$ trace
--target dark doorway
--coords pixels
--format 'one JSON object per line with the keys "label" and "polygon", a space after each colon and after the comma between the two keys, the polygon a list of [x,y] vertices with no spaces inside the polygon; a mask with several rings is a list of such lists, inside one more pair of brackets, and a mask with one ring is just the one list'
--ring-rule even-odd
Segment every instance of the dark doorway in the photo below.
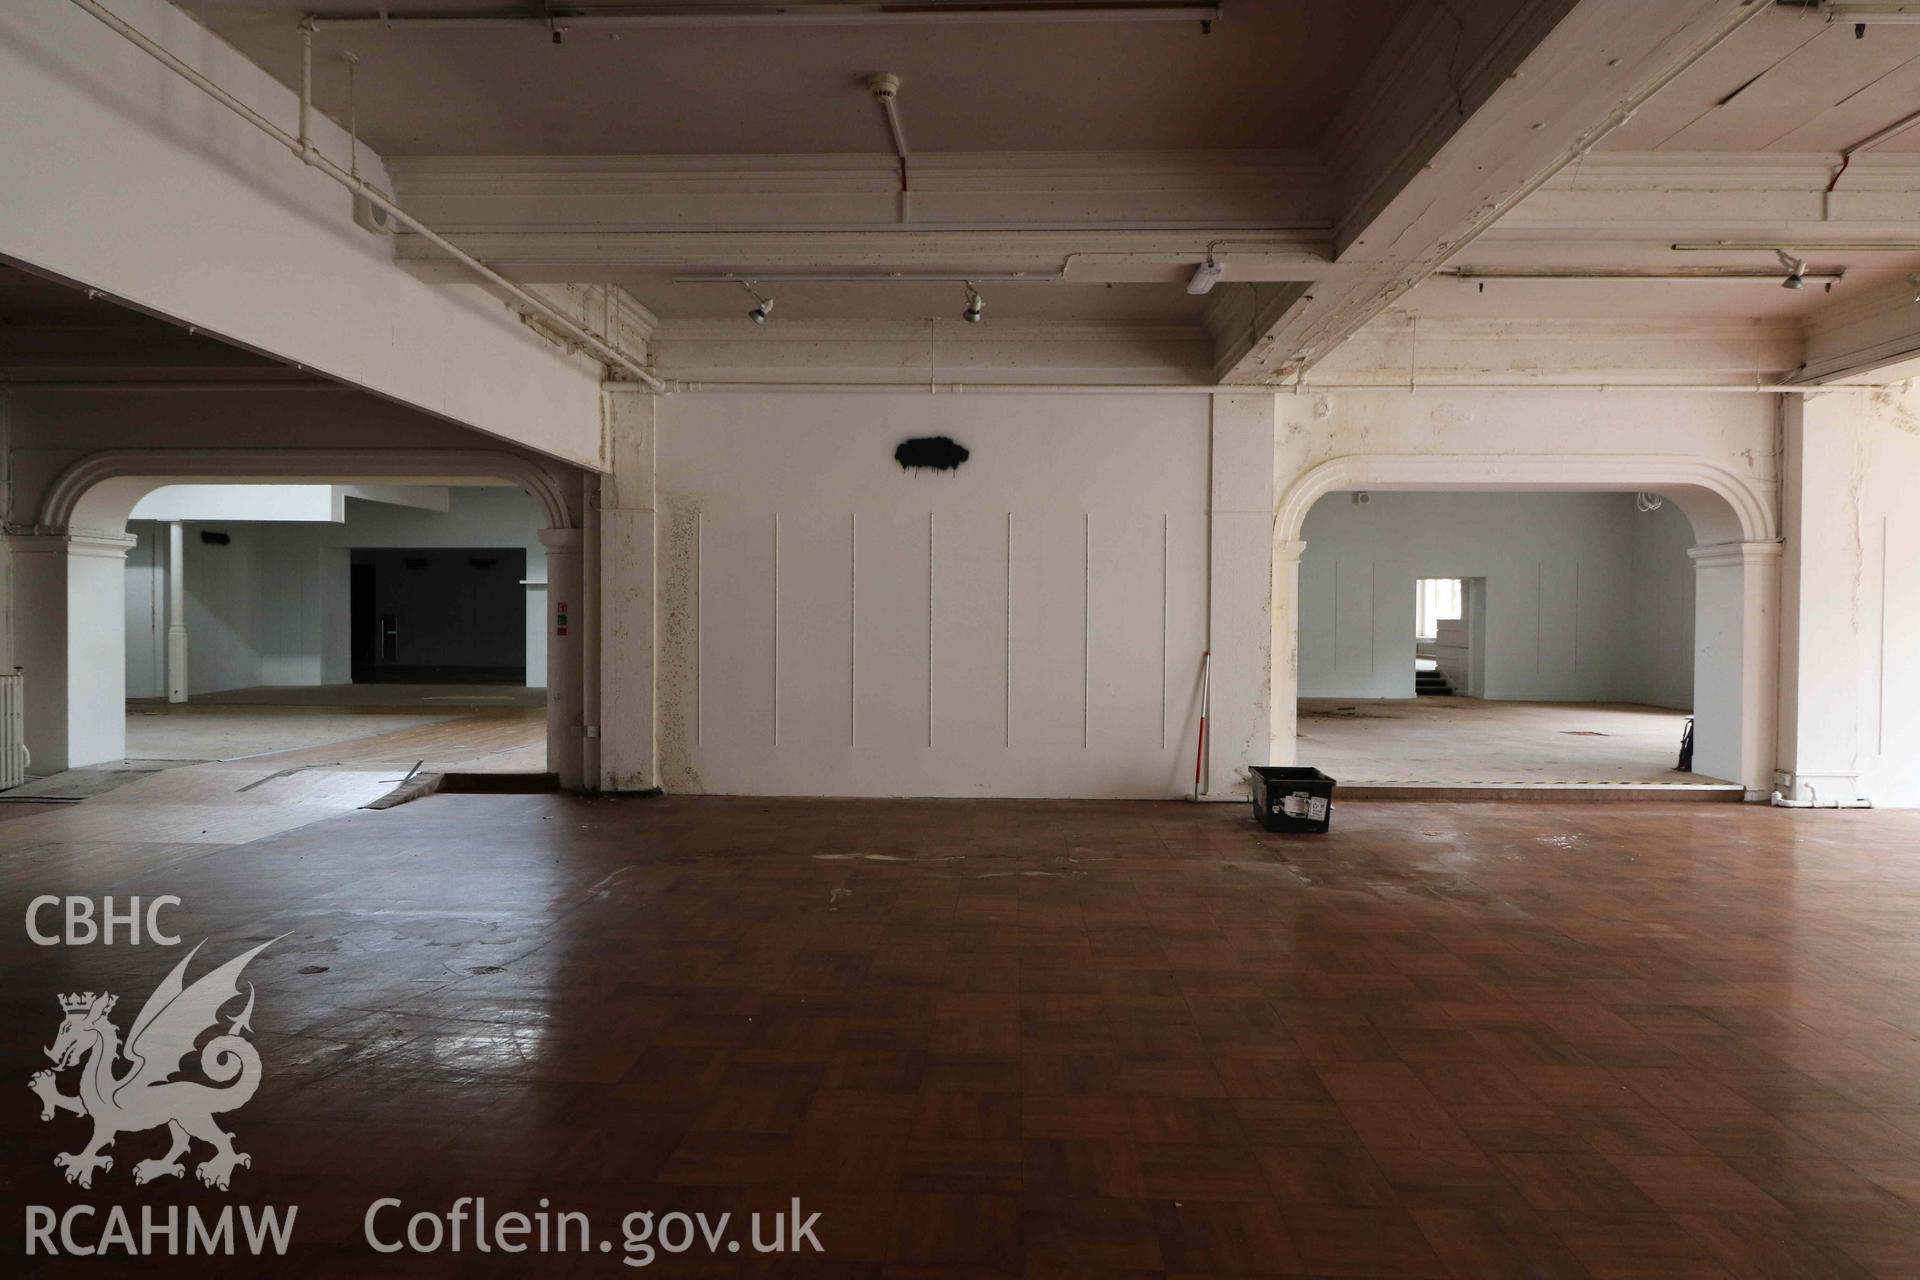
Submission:
{"label": "dark doorway", "polygon": [[353,677],[356,681],[361,679],[361,672],[373,666],[377,650],[374,626],[375,594],[374,565],[370,562],[354,562],[350,568],[350,595],[351,601],[350,654]]}
{"label": "dark doorway", "polygon": [[526,551],[522,548],[398,549],[357,549],[351,554],[352,678],[355,683],[525,683],[526,674],[525,589]]}

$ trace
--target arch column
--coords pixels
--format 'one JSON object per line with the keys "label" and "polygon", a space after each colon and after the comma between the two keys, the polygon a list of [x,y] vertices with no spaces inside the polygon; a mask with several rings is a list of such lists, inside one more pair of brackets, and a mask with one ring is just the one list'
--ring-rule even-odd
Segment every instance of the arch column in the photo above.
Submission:
{"label": "arch column", "polygon": [[1695,742],[1694,771],[1741,783],[1751,799],[1765,798],[1771,786],[1776,736],[1781,545],[1778,541],[1739,541],[1696,546],[1688,551],[1696,570],[1694,694]]}
{"label": "arch column", "polygon": [[640,388],[622,385],[606,389],[609,471],[598,479],[598,495],[589,510],[589,557],[597,557],[598,583],[594,598],[596,655],[588,675],[587,713],[599,727],[598,752],[589,751],[588,774],[593,789],[607,793],[641,792],[659,784],[656,729],[656,484],[656,398]]}
{"label": "arch column", "polygon": [[168,523],[168,545],[165,574],[167,631],[165,641],[166,696],[169,703],[185,703],[188,699],[189,674],[188,655],[188,633],[186,624],[184,531],[182,521],[175,520]]}
{"label": "arch column", "polygon": [[1299,540],[1276,540],[1273,547],[1273,618],[1271,694],[1271,717],[1272,761],[1280,766],[1297,763],[1299,591],[1300,560],[1307,543]]}
{"label": "arch column", "polygon": [[136,539],[125,534],[62,532],[12,535],[7,540],[13,571],[14,663],[24,670],[24,726],[33,775],[44,775],[125,757],[124,561]]}
{"label": "arch column", "polygon": [[546,593],[547,659],[547,746],[549,771],[556,774],[562,790],[579,790],[585,787],[583,665],[586,610],[582,592],[583,532],[578,528],[543,528],[538,534],[546,551],[548,584]]}

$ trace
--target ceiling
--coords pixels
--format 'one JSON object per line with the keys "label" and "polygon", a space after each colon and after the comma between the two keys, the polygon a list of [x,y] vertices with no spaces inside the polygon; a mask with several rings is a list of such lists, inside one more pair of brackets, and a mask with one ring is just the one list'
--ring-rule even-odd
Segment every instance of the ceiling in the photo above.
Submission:
{"label": "ceiling", "polygon": [[[1089,287],[1058,283],[1007,284],[983,283],[977,287],[990,318],[1041,321],[1198,322],[1208,300],[1188,294],[1182,286],[1129,283]],[[958,317],[966,303],[965,285],[956,283],[866,284],[760,283],[758,293],[775,298],[775,316],[837,321],[868,319],[909,320]],[[728,319],[745,316],[755,302],[739,285],[677,282],[665,271],[624,276],[618,281],[656,313],[679,319]]]}
{"label": "ceiling", "polygon": [[[1312,280],[1329,297],[1351,265],[1327,258],[1349,158],[1421,85],[1405,69],[1426,57],[1465,120],[1471,81],[1504,31],[1521,30],[1534,7],[1512,0],[1232,0],[1211,35],[1189,21],[571,28],[559,44],[543,24],[491,29],[321,27],[316,39],[316,104],[344,119],[347,50],[355,55],[360,135],[392,161],[402,203],[503,271],[527,282],[622,285],[664,323],[738,321],[743,337],[777,336],[803,324],[957,318],[965,292],[956,284],[767,284],[776,319],[756,330],[738,285],[683,282],[689,272],[1066,273],[1056,284],[982,285],[992,322],[1164,325],[1248,334],[1274,321],[1252,289]],[[1562,271],[1567,277],[1478,282],[1437,275],[1396,299],[1396,312],[1446,321],[1745,319],[1806,322],[1920,268],[1920,126],[1863,152],[1828,195],[1841,153],[1920,107],[1920,26],[1830,24],[1809,8],[1779,3],[1717,43],[1573,164],[1467,244],[1447,243],[1444,269]],[[179,0],[180,5],[291,87],[299,78],[299,22],[317,0]],[[1776,270],[1776,245],[1845,276],[1837,285],[1576,278],[1590,271]],[[896,210],[891,138],[864,80],[882,70],[903,78],[898,107],[913,158],[914,214]],[[391,15],[541,15],[537,0],[393,0]],[[1585,1],[1586,54],[1603,57],[1628,43],[1628,0]],[[1211,295],[1190,295],[1180,282],[1219,243],[1227,272]],[[1263,258],[1245,242],[1264,234],[1299,238]],[[1723,241],[1742,250],[1681,252],[1676,243]],[[1640,26],[1683,4],[1640,6]],[[1497,164],[1497,148],[1457,168]]]}
{"label": "ceiling", "polygon": [[[1779,5],[1723,42],[1651,99],[1595,149],[1454,259],[1455,265],[1479,270],[1560,268],[1660,272],[1723,267],[1772,273],[1762,282],[1567,279],[1470,282],[1438,275],[1403,297],[1399,309],[1424,317],[1543,319],[1701,318],[1811,319],[1830,306],[1897,283],[1919,267],[1920,195],[1912,190],[1920,153],[1920,125],[1857,155],[1848,173],[1835,181],[1840,153],[1920,109],[1920,25],[1871,25],[1859,36],[1851,24],[1826,22],[1815,10]],[[1844,270],[1842,281],[1783,290],[1772,246],[1785,247],[1819,269]],[[1674,244],[1722,240],[1754,247],[1732,252],[1675,251]],[[1669,179],[1656,167],[1623,181],[1616,175],[1639,158],[1671,167]],[[1899,251],[1861,251],[1869,241],[1903,246]],[[1590,211],[1579,210],[1581,192],[1593,195]],[[1821,192],[1832,181],[1835,193],[1822,208]]]}
{"label": "ceiling", "polygon": [[[362,133],[383,155],[888,153],[890,139],[863,81],[873,72],[902,76],[901,106],[911,147],[918,151],[1016,151],[1287,148],[1314,145],[1386,35],[1413,0],[1231,0],[1211,35],[1186,22],[671,27],[573,30],[556,46],[545,28],[433,31],[322,27],[316,39],[316,100],[338,118],[345,116],[344,50],[357,56],[357,114]],[[300,51],[297,24],[315,0],[183,0],[182,6],[285,83],[298,84]],[[385,7],[396,17],[447,11],[540,14],[541,5],[400,0]]]}
{"label": "ceiling", "polygon": [[55,327],[123,327],[154,330],[169,328],[169,322],[153,318],[82,290],[0,263],[0,330]]}
{"label": "ceiling", "polygon": [[[1826,22],[1816,11],[1776,7],[1772,13],[1742,29],[1655,97],[1601,145],[1605,151],[1838,152],[1920,108],[1920,25],[1871,25],[1858,37],[1852,24]],[[1920,151],[1920,128],[1875,148],[1891,153]]]}
{"label": "ceiling", "polygon": [[109,298],[0,262],[0,384],[37,382],[289,378],[305,377],[282,363],[134,309]]}

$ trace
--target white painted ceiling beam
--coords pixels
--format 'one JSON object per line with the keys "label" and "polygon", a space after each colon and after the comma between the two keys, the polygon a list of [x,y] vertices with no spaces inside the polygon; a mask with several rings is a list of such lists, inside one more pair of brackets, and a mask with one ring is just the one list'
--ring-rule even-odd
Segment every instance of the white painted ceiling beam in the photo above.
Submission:
{"label": "white painted ceiling beam", "polygon": [[[515,280],[558,282],[630,278],[634,275],[724,271],[750,275],[757,271],[912,273],[935,271],[985,275],[1065,273],[1067,283],[1183,283],[1212,245],[1221,246],[1227,280],[1308,280],[1327,273],[1324,232],[1235,232],[1217,227],[1185,230],[929,230],[915,227],[883,233],[861,230],[576,231],[527,233],[515,230],[473,231],[453,237],[465,248]],[[422,279],[454,279],[432,247],[400,236],[394,252]]]}
{"label": "white painted ceiling beam", "polygon": [[[0,167],[9,176],[0,224],[0,255],[33,269],[430,415],[576,465],[600,465],[602,365],[558,353],[471,285],[431,289],[393,267],[386,242],[354,222],[352,195],[94,17],[70,3],[0,4]],[[113,0],[112,14],[267,120],[289,129],[299,115],[298,95],[164,0]],[[311,121],[314,147],[331,160],[351,154],[346,133],[318,114]],[[357,161],[372,185],[381,186],[381,157],[362,144]]]}
{"label": "white painted ceiling beam", "polygon": [[1310,381],[1316,387],[1404,385],[1426,387],[1493,382],[1655,386],[1777,384],[1795,377],[1804,353],[1801,326],[1795,319],[1710,319],[1694,316],[1660,319],[1566,320],[1442,317],[1415,317],[1394,309],[1366,325],[1313,370]]}
{"label": "white painted ceiling beam", "polygon": [[1858,378],[1870,379],[1904,363],[1907,367],[1890,371],[1893,378],[1913,377],[1912,362],[1920,353],[1920,285],[1901,277],[1837,302],[1810,319],[1806,327],[1805,363],[1796,380],[1816,383]]}
{"label": "white painted ceiling beam", "polygon": [[521,156],[400,157],[388,163],[408,211],[459,241],[462,233],[511,231],[528,238],[589,230],[631,234],[689,228],[738,230],[757,227],[996,228],[1008,226],[1326,230],[1336,210],[1331,176],[1308,152],[916,153],[907,164],[910,197],[902,214],[899,162],[891,155]]}
{"label": "white painted ceiling beam", "polygon": [[1343,210],[1335,225],[1335,273],[1307,292],[1223,374],[1229,382],[1281,381],[1310,367],[1497,220],[1574,156],[1582,154],[1643,99],[1756,12],[1761,0],[1480,0],[1413,8],[1379,59],[1369,83],[1349,101],[1324,147],[1342,192]]}
{"label": "white painted ceiling beam", "polygon": [[[1577,240],[1582,242],[1651,241],[1670,253],[1672,244],[1730,238],[1752,243],[1757,237],[1772,236],[1788,248],[1804,248],[1884,239],[1901,243],[1920,242],[1915,226],[1915,193],[1920,190],[1920,155],[1905,153],[1861,157],[1850,167],[1843,184],[1827,192],[1838,157],[1822,153],[1595,153],[1566,168],[1524,200],[1476,242],[1476,250],[1497,244]],[[1694,265],[1708,260],[1695,256],[1683,260]]]}
{"label": "white painted ceiling beam", "polygon": [[1194,384],[1208,382],[1212,342],[1198,325],[1109,322],[1097,323],[998,321],[976,326],[963,323],[956,315],[943,321],[819,321],[758,327],[732,320],[673,320],[664,324],[653,344],[657,366],[666,377],[685,382],[1021,383]]}
{"label": "white painted ceiling beam", "polygon": [[[676,381],[702,383],[1001,383],[1195,384],[1212,382],[1212,355],[1223,335],[1198,326],[1139,322],[1003,322],[973,327],[951,316],[931,321],[814,321],[757,327],[729,319],[667,321],[656,337],[654,354],[662,373]],[[1312,387],[1485,385],[1700,386],[1774,385],[1798,378],[1804,349],[1800,322],[1792,318],[1750,319],[1513,320],[1410,316],[1394,309],[1363,327],[1312,373]]]}

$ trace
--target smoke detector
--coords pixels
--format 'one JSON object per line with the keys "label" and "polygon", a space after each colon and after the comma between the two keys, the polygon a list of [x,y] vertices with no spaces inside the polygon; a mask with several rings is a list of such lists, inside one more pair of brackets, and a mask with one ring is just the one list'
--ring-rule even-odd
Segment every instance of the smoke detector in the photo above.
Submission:
{"label": "smoke detector", "polygon": [[874,73],[867,78],[867,86],[876,100],[882,103],[890,103],[896,98],[902,83],[900,76],[890,73]]}

